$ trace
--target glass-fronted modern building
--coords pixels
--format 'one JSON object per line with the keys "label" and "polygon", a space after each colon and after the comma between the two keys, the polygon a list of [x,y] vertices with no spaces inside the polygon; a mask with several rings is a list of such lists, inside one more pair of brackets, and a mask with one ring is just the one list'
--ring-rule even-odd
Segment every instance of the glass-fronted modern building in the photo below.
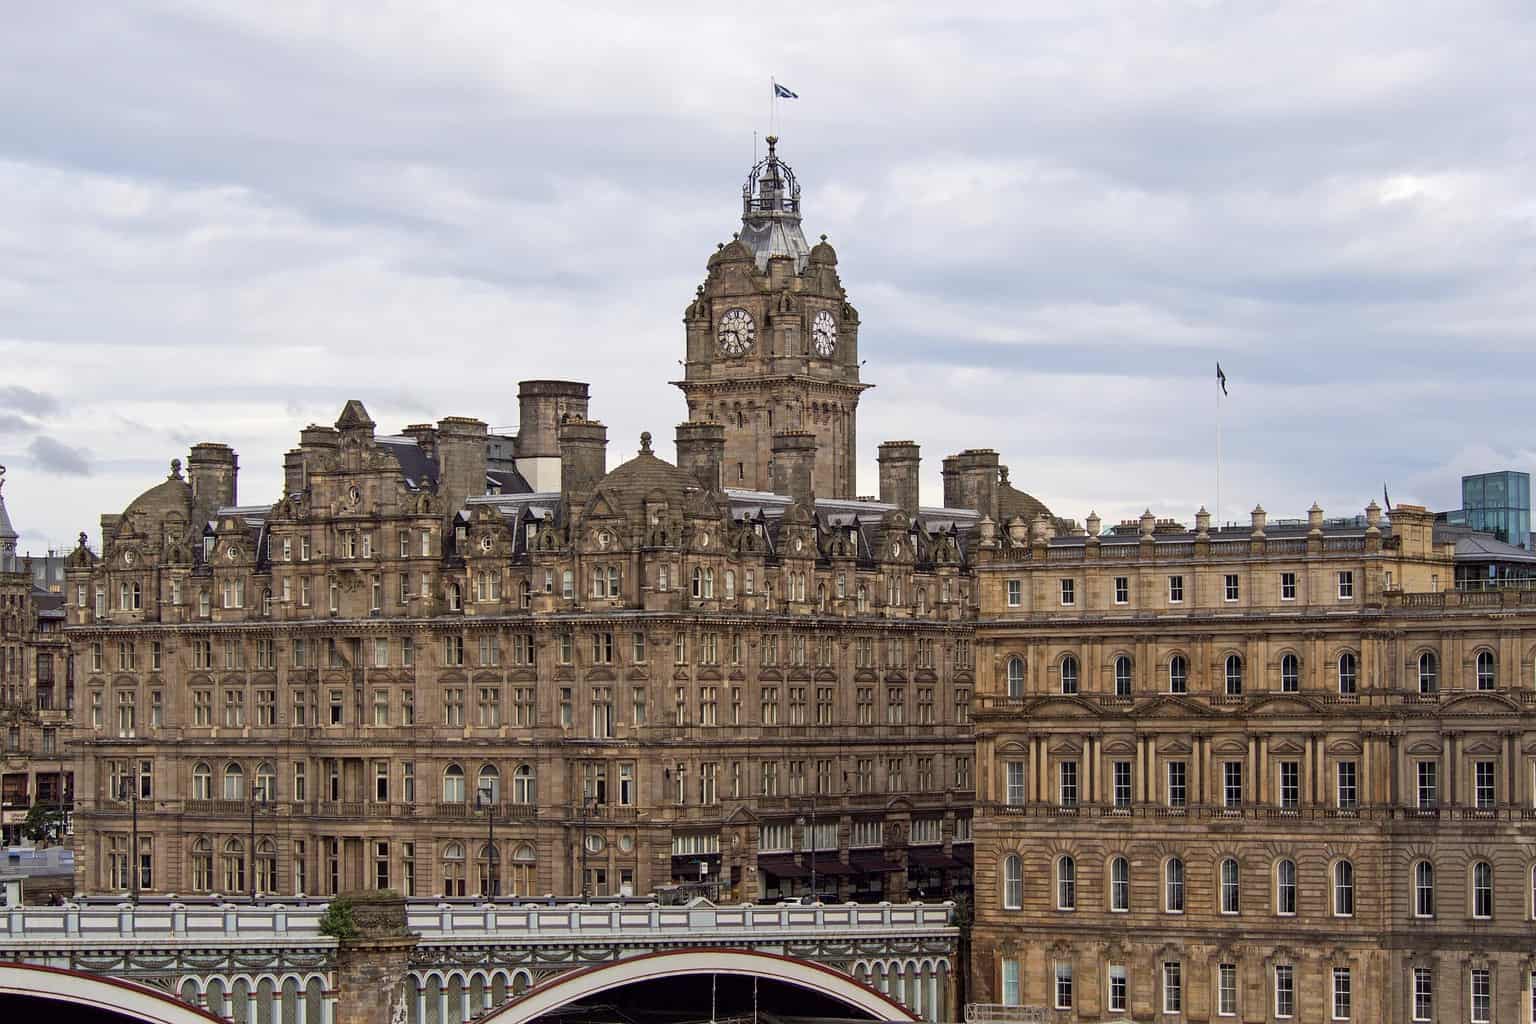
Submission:
{"label": "glass-fronted modern building", "polygon": [[1529,550],[1531,546],[1531,499],[1530,476],[1527,472],[1500,471],[1462,477],[1462,495],[1461,522],[1472,529],[1491,533],[1503,542]]}

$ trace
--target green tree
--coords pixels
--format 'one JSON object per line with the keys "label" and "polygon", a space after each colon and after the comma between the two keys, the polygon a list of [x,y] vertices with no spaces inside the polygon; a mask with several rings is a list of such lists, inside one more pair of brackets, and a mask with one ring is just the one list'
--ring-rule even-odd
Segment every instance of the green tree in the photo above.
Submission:
{"label": "green tree", "polygon": [[56,805],[40,803],[34,803],[22,825],[22,833],[24,837],[38,843],[58,843],[63,833],[65,824],[65,813]]}

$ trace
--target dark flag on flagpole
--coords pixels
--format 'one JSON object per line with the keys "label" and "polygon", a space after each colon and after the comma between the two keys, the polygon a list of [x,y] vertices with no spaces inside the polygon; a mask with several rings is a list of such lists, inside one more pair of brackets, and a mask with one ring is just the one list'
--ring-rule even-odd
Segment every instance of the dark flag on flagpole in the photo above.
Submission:
{"label": "dark flag on flagpole", "polygon": [[1388,492],[1387,485],[1384,481],[1383,490],[1384,503],[1385,503],[1387,512],[1390,513],[1392,508]]}
{"label": "dark flag on flagpole", "polygon": [[1223,395],[1227,395],[1228,393],[1226,376],[1218,361],[1216,367],[1217,379]]}
{"label": "dark flag on flagpole", "polygon": [[779,98],[794,99],[798,98],[798,94],[781,84],[774,82],[773,87],[775,97]]}

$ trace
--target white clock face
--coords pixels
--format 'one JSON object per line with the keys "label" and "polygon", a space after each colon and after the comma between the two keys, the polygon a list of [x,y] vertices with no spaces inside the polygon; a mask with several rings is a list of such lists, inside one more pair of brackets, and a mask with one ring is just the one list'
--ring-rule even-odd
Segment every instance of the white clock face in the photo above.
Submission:
{"label": "white clock face", "polygon": [[739,308],[732,308],[725,313],[720,322],[717,335],[719,347],[727,356],[740,357],[752,349],[755,339],[755,325],[751,316],[746,310]]}
{"label": "white clock face", "polygon": [[837,337],[837,328],[835,320],[830,312],[823,310],[818,313],[813,320],[812,327],[812,337],[815,353],[822,358],[829,358],[835,350]]}

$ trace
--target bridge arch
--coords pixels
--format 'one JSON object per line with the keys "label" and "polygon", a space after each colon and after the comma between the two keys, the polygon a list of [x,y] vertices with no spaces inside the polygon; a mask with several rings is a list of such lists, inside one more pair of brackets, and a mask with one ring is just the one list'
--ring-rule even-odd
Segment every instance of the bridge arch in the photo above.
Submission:
{"label": "bridge arch", "polygon": [[90,1008],[154,1024],[227,1024],[221,1018],[189,1005],[166,993],[125,981],[61,968],[15,963],[0,963],[0,996],[26,997]]}
{"label": "bridge arch", "polygon": [[818,993],[864,1013],[877,1021],[918,1021],[918,1016],[885,994],[835,969],[797,958],[752,950],[714,947],[657,951],[564,973],[521,995],[480,1019],[481,1024],[527,1024],[546,1013],[581,999],[634,983],[692,975],[718,974],[750,976],[784,983]]}

